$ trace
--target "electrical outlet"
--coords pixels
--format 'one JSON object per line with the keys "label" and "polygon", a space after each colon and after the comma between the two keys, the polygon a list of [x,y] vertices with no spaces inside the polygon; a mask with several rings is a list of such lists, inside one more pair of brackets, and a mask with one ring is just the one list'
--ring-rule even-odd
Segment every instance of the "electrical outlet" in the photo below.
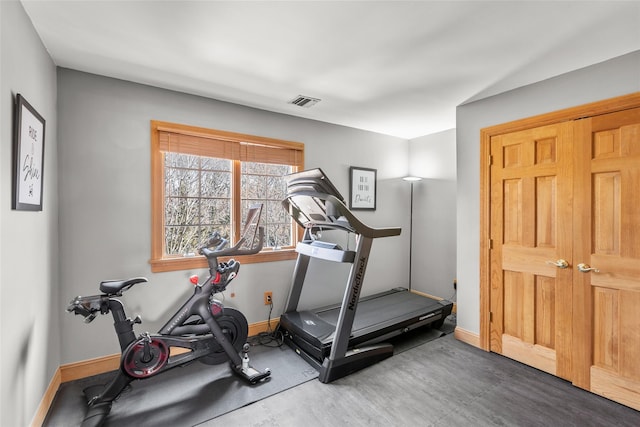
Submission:
{"label": "electrical outlet", "polygon": [[264,303],[265,305],[269,305],[272,304],[272,291],[267,291],[265,292],[264,293]]}

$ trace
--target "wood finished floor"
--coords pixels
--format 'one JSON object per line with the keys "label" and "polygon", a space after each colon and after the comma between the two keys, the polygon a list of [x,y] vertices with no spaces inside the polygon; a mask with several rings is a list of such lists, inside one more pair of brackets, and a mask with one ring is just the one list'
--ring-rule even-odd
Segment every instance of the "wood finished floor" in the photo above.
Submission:
{"label": "wood finished floor", "polygon": [[574,387],[568,382],[495,354],[485,352],[456,340],[451,334],[444,337],[412,349],[330,384],[324,384],[314,380],[206,422],[201,426],[267,426],[284,427],[347,426],[605,426],[640,426],[640,412]]}

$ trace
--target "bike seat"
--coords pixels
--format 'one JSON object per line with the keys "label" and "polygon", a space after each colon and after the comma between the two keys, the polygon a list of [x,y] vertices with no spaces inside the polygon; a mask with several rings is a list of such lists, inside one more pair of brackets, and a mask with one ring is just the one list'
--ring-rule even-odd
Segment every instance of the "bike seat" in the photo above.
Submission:
{"label": "bike seat", "polygon": [[138,283],[148,282],[147,278],[141,277],[137,277],[125,280],[112,280],[102,281],[99,287],[100,291],[106,294],[118,294],[127,289]]}

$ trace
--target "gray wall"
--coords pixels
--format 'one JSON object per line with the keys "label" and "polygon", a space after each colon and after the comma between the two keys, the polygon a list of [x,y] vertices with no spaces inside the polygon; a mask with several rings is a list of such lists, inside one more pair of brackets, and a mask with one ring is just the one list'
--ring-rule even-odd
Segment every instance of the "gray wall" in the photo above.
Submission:
{"label": "gray wall", "polygon": [[[406,284],[408,280],[408,210],[395,208],[407,205],[409,189],[400,178],[407,173],[408,140],[263,111],[66,69],[58,69],[58,86],[60,217],[60,252],[61,298],[66,301],[74,296],[95,294],[100,280],[144,275],[150,279],[148,284],[136,286],[125,294],[123,300],[130,315],[141,314],[144,322],[136,331],[156,332],[193,289],[187,278],[194,273],[204,276],[205,270],[172,272],[152,274],[148,262],[150,252],[150,120],[160,120],[296,141],[305,143],[305,164],[306,168],[321,167],[344,195],[348,195],[348,170],[351,165],[376,168],[378,172],[378,202],[376,211],[357,214],[366,223],[374,227],[399,226],[406,231],[400,236],[381,239],[374,242],[363,293],[370,293]],[[228,290],[226,304],[240,308],[250,323],[266,320],[269,310],[263,303],[263,291],[273,290],[275,317],[281,313],[291,283],[294,261],[278,262],[246,265]],[[88,326],[64,311],[64,304],[59,304],[56,308],[61,318],[62,334],[61,362],[68,363],[117,352],[118,347],[110,318],[100,317]],[[302,304],[315,305],[319,303],[340,301],[347,276],[344,269],[334,264],[327,266],[312,261],[309,275],[314,277],[305,289]],[[393,283],[389,283],[388,265],[394,266]]]}
{"label": "gray wall", "polygon": [[456,202],[456,129],[446,131],[422,137],[410,141],[409,150],[409,171],[411,175],[423,177],[421,181],[414,183],[412,289],[455,301],[453,282],[456,277],[456,222],[455,218]]}
{"label": "gray wall", "polygon": [[[408,284],[408,261],[409,187],[400,178],[408,173],[408,141],[363,131],[281,115],[64,69],[56,69],[18,1],[0,1],[1,133],[2,138],[0,172],[3,176],[0,194],[2,241],[0,245],[0,338],[7,344],[0,353],[0,425],[26,425],[31,419],[58,365],[115,353],[118,347],[109,318],[99,318],[89,326],[65,312],[67,301],[76,295],[95,295],[100,279],[146,274],[151,282],[128,292],[125,303],[131,315],[141,313],[146,322],[137,331],[155,331],[192,290],[187,278],[192,271],[152,274],[149,270],[149,120],[156,119],[298,141],[306,143],[306,167],[322,167],[344,194],[348,194],[348,166],[372,167],[378,169],[378,210],[358,214],[365,223],[374,227],[401,226],[403,235],[374,242],[363,294]],[[13,103],[16,93],[22,93],[46,119],[44,212],[15,212],[10,209]],[[274,291],[274,317],[280,314],[288,293],[294,261],[246,265],[232,286],[236,298],[227,298],[227,304],[241,308],[251,323],[267,319],[268,311],[261,301],[264,289]],[[312,261],[309,280],[300,306],[307,307],[340,300],[347,273],[345,266]],[[444,297],[426,281],[423,291]],[[434,145],[427,139],[424,146],[431,155]],[[414,156],[420,156],[421,148],[414,148]]]}
{"label": "gray wall", "polygon": [[458,325],[467,331],[479,333],[479,222],[480,132],[482,128],[553,111],[640,91],[640,50],[608,61],[482,100],[459,106],[457,110],[457,247],[458,309]]}
{"label": "gray wall", "polygon": [[[59,297],[58,256],[57,146],[56,73],[55,66],[41,43],[20,3],[16,1],[1,1],[0,6],[0,179],[0,228],[1,232],[0,255],[0,337],[3,345],[0,354],[0,426],[21,426],[28,425],[60,361],[60,329],[58,321],[61,304]],[[11,206],[14,101],[16,93],[21,93],[27,100],[46,120],[45,134],[43,212],[12,211]]]}

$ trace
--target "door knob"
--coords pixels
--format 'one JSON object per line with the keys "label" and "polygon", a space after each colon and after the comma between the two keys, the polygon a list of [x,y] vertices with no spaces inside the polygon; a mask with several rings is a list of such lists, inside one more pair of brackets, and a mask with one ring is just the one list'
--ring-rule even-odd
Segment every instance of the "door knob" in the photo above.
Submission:
{"label": "door knob", "polygon": [[564,269],[568,268],[569,266],[568,262],[566,260],[562,259],[558,259],[557,261],[548,261],[545,263],[552,265],[554,265],[559,268]]}
{"label": "door knob", "polygon": [[597,273],[601,271],[599,269],[590,267],[589,265],[584,263],[581,263],[577,265],[577,267],[580,272],[587,273],[592,271]]}

